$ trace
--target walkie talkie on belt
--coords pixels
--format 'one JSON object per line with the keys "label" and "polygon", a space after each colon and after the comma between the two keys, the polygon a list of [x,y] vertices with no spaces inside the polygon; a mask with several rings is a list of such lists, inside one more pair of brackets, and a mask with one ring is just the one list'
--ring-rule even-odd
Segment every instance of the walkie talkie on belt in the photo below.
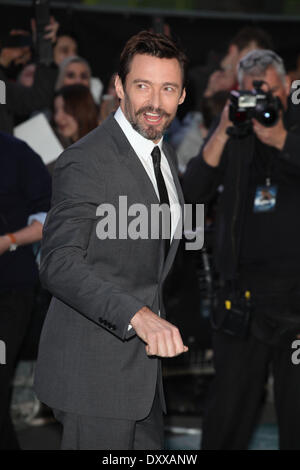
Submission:
{"label": "walkie talkie on belt", "polygon": [[247,290],[243,294],[231,296],[224,301],[224,305],[225,311],[224,320],[222,326],[222,330],[226,333],[236,336],[244,338],[248,335],[250,320],[250,316],[252,308],[251,298],[251,294],[249,290]]}
{"label": "walkie talkie on belt", "polygon": [[214,307],[211,313],[211,323],[214,330],[222,331],[227,334],[245,339],[247,336],[249,331],[251,318],[251,314],[253,311],[253,303],[251,297],[251,292],[248,290],[243,291],[232,287],[228,289],[223,287],[219,292],[215,300]]}

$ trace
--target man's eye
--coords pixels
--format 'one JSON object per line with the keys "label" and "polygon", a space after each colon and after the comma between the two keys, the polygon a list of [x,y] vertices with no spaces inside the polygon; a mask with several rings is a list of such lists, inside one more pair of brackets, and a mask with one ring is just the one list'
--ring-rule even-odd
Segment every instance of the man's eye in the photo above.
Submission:
{"label": "man's eye", "polygon": [[165,89],[167,92],[171,92],[174,91],[174,88],[169,86],[167,87],[165,87]]}
{"label": "man's eye", "polygon": [[141,84],[143,83],[139,84],[137,86],[139,87],[137,88],[144,89],[147,87],[146,84]]}

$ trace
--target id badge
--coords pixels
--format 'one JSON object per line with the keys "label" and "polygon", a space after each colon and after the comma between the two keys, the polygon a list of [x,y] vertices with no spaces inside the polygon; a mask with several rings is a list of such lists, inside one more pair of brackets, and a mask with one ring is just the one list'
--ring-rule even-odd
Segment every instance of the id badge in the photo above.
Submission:
{"label": "id badge", "polygon": [[274,185],[266,186],[258,186],[256,189],[254,201],[253,211],[257,213],[260,212],[270,212],[275,210],[276,203],[277,197],[277,193],[278,187]]}

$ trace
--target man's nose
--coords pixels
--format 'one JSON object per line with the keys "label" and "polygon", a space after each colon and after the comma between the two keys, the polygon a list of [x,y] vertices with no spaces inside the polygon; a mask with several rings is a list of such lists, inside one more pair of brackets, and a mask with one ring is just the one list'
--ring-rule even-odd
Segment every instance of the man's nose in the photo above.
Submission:
{"label": "man's nose", "polygon": [[157,109],[161,107],[161,97],[160,90],[156,90],[154,89],[152,90],[151,99],[151,104],[154,109]]}

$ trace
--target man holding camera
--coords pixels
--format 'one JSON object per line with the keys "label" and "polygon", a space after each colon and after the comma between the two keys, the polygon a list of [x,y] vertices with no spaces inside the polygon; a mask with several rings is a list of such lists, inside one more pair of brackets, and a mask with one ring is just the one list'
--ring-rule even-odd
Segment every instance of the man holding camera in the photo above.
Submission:
{"label": "man holding camera", "polygon": [[207,203],[219,187],[220,194],[216,225],[214,257],[216,268],[220,275],[220,288],[212,318],[214,333],[214,354],[216,373],[204,419],[202,449],[246,449],[256,424],[270,369],[274,378],[275,405],[278,419],[281,449],[300,449],[300,442],[297,431],[300,414],[300,370],[292,362],[292,343],[300,332],[300,251],[299,244],[300,226],[297,215],[300,202],[300,122],[289,99],[290,84],[281,58],[271,50],[253,50],[239,62],[238,75],[240,90],[252,91],[252,98],[248,93],[238,92],[239,100],[232,98],[231,104],[227,103],[217,124],[210,133],[199,155],[190,162],[183,182],[186,201]]}
{"label": "man holding camera", "polygon": [[[34,44],[36,53],[40,49],[46,52],[45,45],[52,49],[52,43],[56,43],[56,34],[59,26],[54,17],[51,16],[49,24],[45,26],[45,35],[34,42],[28,32],[21,30],[11,30],[9,35],[0,41],[0,80],[2,83],[2,89],[5,89],[5,96],[0,95],[0,130],[7,133],[13,133],[13,128],[15,124],[15,117],[29,114],[47,107],[52,104],[54,93],[54,88],[57,77],[57,67],[48,62],[49,58],[42,56],[46,53],[38,55],[37,67],[33,85],[30,87],[25,87],[9,79],[10,73],[15,72],[21,65],[25,65],[31,59],[32,53],[31,48]],[[31,21],[33,38],[37,36],[36,19]]]}

